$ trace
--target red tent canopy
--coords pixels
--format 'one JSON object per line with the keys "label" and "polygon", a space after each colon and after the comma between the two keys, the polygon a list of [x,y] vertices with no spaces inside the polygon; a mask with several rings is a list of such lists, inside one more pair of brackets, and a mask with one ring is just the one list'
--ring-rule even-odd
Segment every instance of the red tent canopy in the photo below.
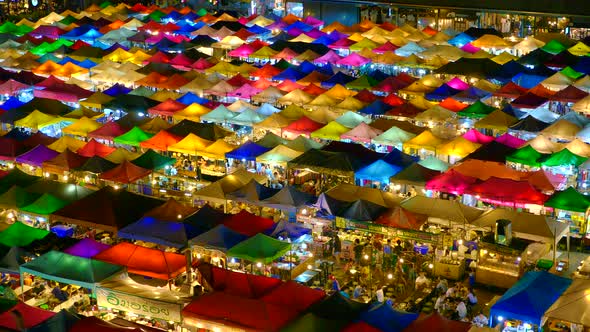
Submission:
{"label": "red tent canopy", "polygon": [[246,84],[252,84],[253,82],[244,77],[240,74],[237,74],[225,82],[227,83],[234,87],[240,87]]}
{"label": "red tent canopy", "polygon": [[182,314],[183,318],[188,321],[193,320],[207,321],[244,329],[248,331],[278,331],[290,321],[298,316],[299,313],[293,310],[259,300],[240,297],[221,292],[214,292],[209,294],[203,295],[197,298],[183,309]]}
{"label": "red tent canopy", "polygon": [[310,135],[314,131],[318,130],[325,125],[320,123],[312,120],[305,116],[302,117],[295,121],[291,123],[283,129],[283,132],[291,133],[297,135]]}
{"label": "red tent canopy", "polygon": [[525,88],[520,86],[515,83],[511,82],[510,82],[505,85],[500,88],[500,89],[493,93],[494,96],[496,96],[508,98],[516,98],[520,96],[525,94],[528,90]]}
{"label": "red tent canopy", "polygon": [[234,272],[230,270],[223,269],[207,264],[200,264],[198,267],[200,272],[213,288],[216,291],[224,292],[236,296],[248,298],[259,298],[267,294],[282,284],[281,280],[274,278]]}
{"label": "red tent canopy", "polygon": [[16,324],[16,320],[12,313],[14,311],[18,311],[21,315],[23,319],[23,327],[26,329],[34,327],[40,324],[53,317],[55,314],[54,312],[43,310],[20,302],[9,310],[0,314],[0,327],[1,327],[16,331],[20,330]]}
{"label": "red tent canopy", "polygon": [[382,100],[385,103],[393,107],[398,106],[405,104],[405,103],[404,99],[403,99],[398,96],[394,94],[390,94]]}
{"label": "red tent canopy", "polygon": [[549,99],[554,101],[574,103],[582,99],[588,95],[588,93],[572,85],[571,85],[553,94]]}
{"label": "red tent canopy", "polygon": [[120,321],[118,318],[110,322],[104,321],[96,317],[92,316],[93,317],[86,317],[75,323],[68,332],[157,332],[162,330],[147,327],[149,326],[131,326],[136,324],[129,322],[127,324],[118,324],[114,323]]}
{"label": "red tent canopy", "polygon": [[357,93],[354,97],[354,98],[362,102],[370,104],[371,103],[381,98],[366,89],[364,89]]}
{"label": "red tent canopy", "polygon": [[314,289],[304,286],[293,281],[287,281],[271,291],[271,292],[262,298],[263,302],[274,304],[282,307],[289,308],[298,312],[302,312],[315,303],[321,301],[326,295],[324,291]]}
{"label": "red tent canopy", "polygon": [[234,231],[249,236],[253,236],[259,233],[261,233],[268,229],[274,225],[274,221],[270,219],[264,218],[250,213],[245,210],[241,210],[238,214],[231,215],[224,220],[223,224],[227,227]]}
{"label": "red tent canopy", "polygon": [[116,167],[104,173],[100,174],[99,178],[103,180],[111,181],[117,183],[122,183],[126,184],[133,183],[151,174],[151,170],[145,169],[141,167],[137,166],[133,164],[129,161],[125,160],[125,161]]}
{"label": "red tent canopy", "polygon": [[432,332],[466,332],[470,330],[471,324],[469,323],[452,320],[447,319],[441,316],[437,313],[427,315],[422,315],[416,320],[411,323],[403,332],[421,332],[425,331]]}
{"label": "red tent canopy", "polygon": [[418,230],[423,223],[427,220],[427,217],[423,215],[413,213],[401,207],[396,207],[389,210],[377,218],[375,223],[390,227],[397,228]]}
{"label": "red tent canopy", "polygon": [[116,137],[122,135],[130,129],[124,128],[117,123],[112,121],[108,122],[100,128],[89,133],[88,132],[88,137],[97,139],[101,139],[111,141]]}
{"label": "red tent canopy", "polygon": [[278,68],[274,67],[269,63],[267,63],[267,64],[251,73],[250,76],[254,77],[267,78],[267,79],[277,75],[282,72],[282,70]]}
{"label": "red tent canopy", "polygon": [[144,62],[151,63],[169,63],[171,60],[168,56],[160,51],[159,51],[156,53],[151,57]]}
{"label": "red tent canopy", "polygon": [[125,266],[130,273],[141,275],[163,280],[168,280],[174,278],[186,270],[186,258],[184,255],[162,251],[157,249],[152,249],[125,242],[123,242],[104,251],[93,257],[95,259],[121,266]]}
{"label": "red tent canopy", "polygon": [[472,177],[464,175],[452,169],[433,178],[427,182],[425,187],[430,190],[457,194],[461,194],[469,187],[476,182],[477,182],[477,178]]}
{"label": "red tent canopy", "polygon": [[465,189],[465,192],[474,195],[479,195],[481,200],[482,200],[505,205],[522,204],[534,204],[543,205],[549,196],[545,195],[538,191],[527,181],[518,181],[514,180],[491,177],[488,179],[480,183],[474,184]]}
{"label": "red tent canopy", "polygon": [[165,101],[155,106],[148,109],[149,114],[158,116],[159,115],[168,116],[172,116],[174,113],[184,109],[188,106],[184,104],[169,98]]}
{"label": "red tent canopy", "polygon": [[110,154],[116,150],[114,147],[110,147],[99,142],[93,139],[91,140],[78,150],[77,149],[77,154],[85,157],[89,157],[98,156],[103,158]]}
{"label": "red tent canopy", "polygon": [[164,130],[162,130],[154,136],[147,140],[140,143],[140,147],[148,149],[152,149],[160,151],[167,151],[168,146],[178,143],[183,138],[172,134]]}

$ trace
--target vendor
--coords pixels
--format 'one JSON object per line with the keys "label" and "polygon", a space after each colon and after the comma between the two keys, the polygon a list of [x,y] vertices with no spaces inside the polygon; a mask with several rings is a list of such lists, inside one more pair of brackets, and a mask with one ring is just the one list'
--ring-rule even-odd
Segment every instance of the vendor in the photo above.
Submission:
{"label": "vendor", "polygon": [[416,289],[420,289],[424,287],[426,287],[430,285],[430,280],[426,277],[424,272],[420,272],[419,276],[417,277],[415,281],[415,285]]}

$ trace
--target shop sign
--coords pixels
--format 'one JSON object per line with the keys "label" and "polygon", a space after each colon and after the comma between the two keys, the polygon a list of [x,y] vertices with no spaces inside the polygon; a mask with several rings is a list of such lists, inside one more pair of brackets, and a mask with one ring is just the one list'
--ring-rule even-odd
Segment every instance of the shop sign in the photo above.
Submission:
{"label": "shop sign", "polygon": [[96,293],[98,306],[109,308],[132,313],[143,316],[181,323],[180,305],[178,304],[156,301],[128,294],[107,289],[97,288]]}
{"label": "shop sign", "polygon": [[425,232],[401,229],[393,228],[367,222],[362,222],[354,221],[339,217],[336,217],[335,223],[338,228],[354,229],[357,230],[366,231],[372,233],[388,235],[416,241],[433,243],[438,241],[438,235]]}

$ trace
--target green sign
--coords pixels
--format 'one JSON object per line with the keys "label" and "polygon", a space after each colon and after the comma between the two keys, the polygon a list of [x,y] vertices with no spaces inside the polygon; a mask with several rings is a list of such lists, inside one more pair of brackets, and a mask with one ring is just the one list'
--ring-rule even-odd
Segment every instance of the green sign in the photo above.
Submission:
{"label": "green sign", "polygon": [[143,316],[160,319],[167,321],[171,321],[179,323],[181,322],[180,305],[175,303],[162,302],[115,291],[109,289],[97,288],[96,293],[98,305],[104,307],[132,313]]}
{"label": "green sign", "polygon": [[420,242],[436,243],[439,239],[439,236],[435,234],[419,231],[403,229],[393,228],[367,222],[361,222],[349,220],[344,218],[336,217],[336,227],[359,230],[374,233],[387,235]]}

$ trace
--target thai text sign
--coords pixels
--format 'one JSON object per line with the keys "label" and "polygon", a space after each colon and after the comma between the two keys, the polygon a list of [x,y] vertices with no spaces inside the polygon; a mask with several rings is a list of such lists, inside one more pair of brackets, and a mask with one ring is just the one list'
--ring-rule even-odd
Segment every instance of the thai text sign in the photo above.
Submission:
{"label": "thai text sign", "polygon": [[179,304],[157,301],[144,298],[103,288],[97,288],[96,293],[98,305],[104,307],[133,313],[138,315],[161,319],[168,321],[181,322],[180,308]]}

